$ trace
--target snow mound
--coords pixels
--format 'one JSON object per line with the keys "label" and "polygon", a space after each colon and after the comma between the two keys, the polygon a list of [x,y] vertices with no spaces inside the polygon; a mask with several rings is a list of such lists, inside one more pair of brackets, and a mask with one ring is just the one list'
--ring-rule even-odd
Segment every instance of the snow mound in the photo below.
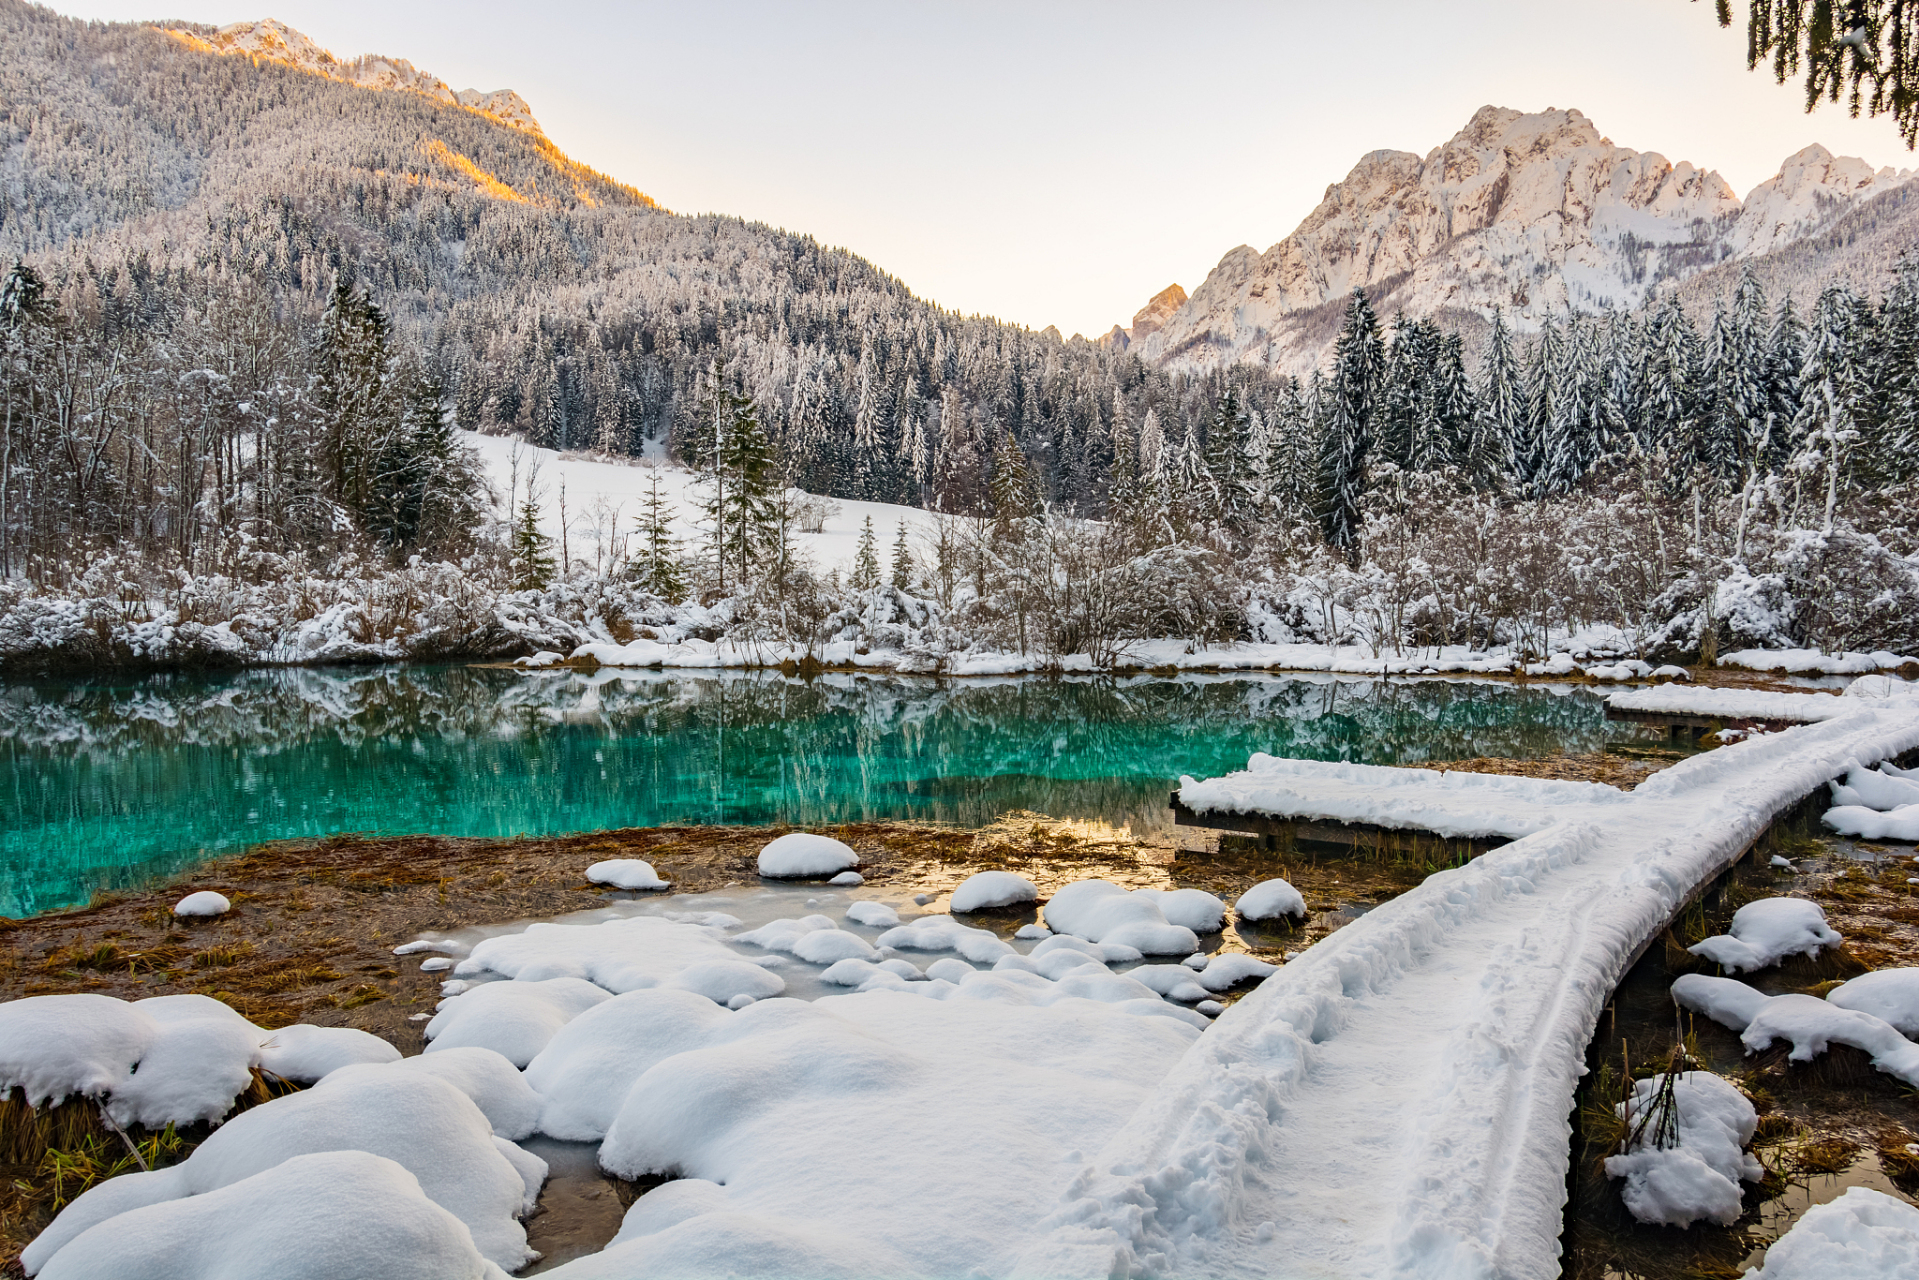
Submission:
{"label": "snow mound", "polygon": [[206,1193],[133,1208],[83,1232],[39,1263],[41,1280],[202,1280],[262,1276],[294,1280],[504,1280],[505,1272],[478,1252],[462,1221],[424,1195],[417,1177],[393,1160],[357,1151],[334,1151],[293,1157],[271,1168]]}
{"label": "snow mound", "polygon": [[1854,767],[1843,784],[1835,782],[1830,785],[1834,806],[1857,806],[1883,811],[1919,804],[1919,783],[1905,777],[1879,770]]}
{"label": "snow mound", "polygon": [[1671,993],[1678,1006],[1700,1012],[1739,1034],[1747,1053],[1760,1052],[1781,1039],[1791,1043],[1790,1060],[1801,1062],[1811,1061],[1833,1044],[1845,1044],[1867,1053],[1876,1069],[1919,1087],[1919,1046],[1904,1037],[1895,1027],[1866,1011],[1843,1007],[1807,994],[1791,993],[1769,997],[1735,980],[1686,974],[1674,982]]}
{"label": "snow mound", "polygon": [[1629,1211],[1641,1222],[1685,1227],[1701,1219],[1728,1226],[1742,1213],[1742,1181],[1757,1182],[1766,1174],[1759,1161],[1744,1149],[1754,1133],[1758,1117],[1752,1104],[1734,1085],[1707,1071],[1682,1072],[1671,1079],[1676,1142],[1664,1147],[1655,1144],[1660,1117],[1646,1115],[1668,1079],[1662,1075],[1635,1082],[1631,1097],[1617,1106],[1634,1138],[1624,1153],[1607,1158],[1604,1168],[1610,1177],[1626,1179],[1621,1195]]}
{"label": "snow mound", "polygon": [[660,878],[649,862],[636,859],[614,859],[597,862],[588,867],[585,874],[589,881],[626,890],[655,890],[671,888],[671,883]]}
{"label": "snow mound", "polygon": [[1433,832],[1447,838],[1518,838],[1542,830],[1559,820],[1565,807],[1621,803],[1627,794],[1604,784],[1287,759],[1254,753],[1245,770],[1206,780],[1182,777],[1178,794],[1182,803],[1196,812],[1239,813],[1351,823]]}
{"label": "snow mound", "polygon": [[864,878],[859,872],[848,870],[834,876],[827,882],[832,885],[852,887],[864,884]]}
{"label": "snow mound", "polygon": [[1053,895],[1044,910],[1046,924],[1057,933],[1069,934],[1094,943],[1111,943],[1132,947],[1146,954],[1190,954],[1200,948],[1195,930],[1169,921],[1151,891],[1131,892],[1118,885],[1098,878],[1069,883]]}
{"label": "snow mound", "polygon": [[[1842,696],[1880,700],[1912,698],[1919,695],[1919,685],[1893,676],[1885,675],[1866,675],[1853,680],[1843,692]],[[1900,659],[1901,664],[1912,662],[1912,659]]]}
{"label": "snow mound", "polygon": [[990,963],[1005,955],[1014,954],[1014,949],[990,931],[962,925],[948,917],[926,916],[886,931],[879,936],[877,945],[901,950],[930,952],[953,951],[974,963]]}
{"label": "snow mound", "polygon": [[1007,871],[983,871],[970,877],[954,890],[948,907],[955,915],[1038,901],[1038,888],[1025,877]]}
{"label": "snow mound", "polygon": [[756,929],[735,935],[734,942],[754,945],[772,951],[792,952],[800,939],[813,932],[837,930],[834,922],[827,916],[815,914],[803,917],[776,919]]}
{"label": "snow mound", "polygon": [[1890,652],[1827,654],[1817,649],[1748,649],[1720,655],[1718,664],[1752,670],[1794,674],[1856,675],[1874,672],[1882,668],[1897,668],[1913,660]]}
{"label": "snow mound", "polygon": [[1919,844],[1919,804],[1901,806],[1886,813],[1865,806],[1840,806],[1827,810],[1821,821],[1839,833],[1872,840],[1893,840]]}
{"label": "snow mound", "polygon": [[220,916],[231,910],[231,903],[226,897],[216,892],[203,890],[189,894],[178,902],[172,910],[176,916],[191,918],[207,918]]}
{"label": "snow mound", "polygon": [[722,922],[738,922],[719,913],[701,913],[702,923],[644,915],[589,924],[533,924],[520,933],[496,936],[480,942],[453,972],[461,979],[492,974],[529,981],[566,977],[581,979],[614,993],[664,984],[689,965],[706,961],[736,959],[738,954],[723,942]]}
{"label": "snow mound", "polygon": [[1171,924],[1187,928],[1198,934],[1219,932],[1223,926],[1227,908],[1221,899],[1202,890],[1188,888],[1171,890],[1135,890],[1135,896],[1144,896],[1158,905],[1164,918]]}
{"label": "snow mound", "polygon": [[1150,988],[1165,998],[1186,1003],[1196,1003],[1208,999],[1208,990],[1195,980],[1193,971],[1180,964],[1152,964],[1142,965],[1127,972],[1126,976]]}
{"label": "snow mound", "polygon": [[427,1054],[458,1048],[477,1047],[495,1050],[516,1067],[525,1068],[562,1026],[595,1005],[610,998],[608,991],[575,976],[483,983],[445,1001],[425,1028]]}
{"label": "snow mound", "polygon": [[319,1080],[335,1070],[350,1065],[391,1063],[401,1060],[400,1051],[384,1039],[354,1028],[313,1026],[297,1024],[267,1033],[259,1048],[257,1064],[263,1071],[287,1080],[304,1083]]}
{"label": "snow mound", "polygon": [[1212,993],[1224,992],[1245,982],[1257,979],[1262,980],[1278,970],[1278,966],[1243,953],[1223,953],[1213,957],[1206,967],[1197,974],[1197,982]]}
{"label": "snow mound", "polygon": [[1255,921],[1306,915],[1307,909],[1303,897],[1298,890],[1283,878],[1275,878],[1258,883],[1239,897],[1235,905],[1235,912],[1243,919]]}
{"label": "snow mound", "polygon": [[518,1143],[536,1132],[544,1101],[528,1084],[524,1075],[504,1056],[490,1049],[466,1047],[403,1058],[391,1064],[395,1069],[426,1074],[450,1084],[471,1099],[486,1118],[496,1136]]}
{"label": "snow mound", "polygon": [[216,1120],[225,1115],[252,1080],[250,1072],[265,1034],[223,1003],[202,995],[163,996],[130,1003],[101,994],[71,994],[30,997],[0,1004],[0,1091],[21,1088],[29,1105],[37,1107],[75,1096],[103,1100],[115,1122],[153,1127]]}
{"label": "snow mound", "polygon": [[844,843],[832,838],[809,833],[795,832],[775,839],[763,848],[758,857],[758,873],[768,878],[800,878],[829,876],[856,867],[859,861],[857,853]]}
{"label": "snow mound", "polygon": [[416,1178],[423,1195],[464,1223],[481,1255],[506,1271],[522,1267],[531,1256],[518,1218],[528,1207],[528,1183],[518,1164],[544,1165],[514,1147],[518,1160],[509,1158],[478,1106],[445,1080],[394,1066],[362,1066],[337,1071],[306,1091],[286,1095],[242,1113],[215,1130],[185,1161],[171,1168],[123,1175],[95,1185],[68,1205],[22,1255],[28,1271],[36,1271],[88,1229],[137,1209],[204,1195],[264,1173],[295,1157],[322,1152],[358,1151],[395,1160]]}
{"label": "snow mound", "polygon": [[1909,1038],[1919,1039],[1919,968],[1904,967],[1875,971],[1850,980],[1827,992],[1825,1000],[1839,1007],[1865,1013],[1884,1021]]}
{"label": "snow mound", "polygon": [[851,903],[845,914],[846,919],[857,925],[879,928],[885,928],[899,925],[900,921],[896,910],[881,903],[869,901]]}
{"label": "snow mound", "polygon": [[1892,1280],[1919,1275],[1919,1209],[1883,1192],[1855,1185],[1833,1201],[1812,1207],[1768,1250],[1762,1266],[1747,1272],[1746,1280]]}
{"label": "snow mound", "polygon": [[1735,912],[1727,934],[1711,937],[1687,949],[1733,973],[1767,968],[1792,955],[1817,955],[1822,949],[1839,945],[1844,939],[1828,925],[1822,907],[1808,900],[1781,897],[1753,901]]}
{"label": "snow mound", "polygon": [[836,928],[809,931],[799,937],[790,949],[798,959],[811,963],[829,965],[845,959],[877,960],[880,956],[876,949],[856,934]]}

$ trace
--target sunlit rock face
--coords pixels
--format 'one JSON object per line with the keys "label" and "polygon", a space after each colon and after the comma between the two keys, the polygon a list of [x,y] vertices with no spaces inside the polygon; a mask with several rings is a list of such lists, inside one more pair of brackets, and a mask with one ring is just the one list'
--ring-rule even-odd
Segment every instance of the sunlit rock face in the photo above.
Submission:
{"label": "sunlit rock face", "polygon": [[1250,358],[1309,369],[1321,356],[1333,329],[1326,312],[1355,287],[1366,287],[1381,314],[1489,313],[1497,306],[1523,328],[1564,307],[1588,311],[1638,306],[1655,286],[1738,256],[1766,253],[1824,225],[1849,208],[1913,177],[1912,171],[1874,170],[1858,159],[1836,159],[1816,145],[1793,156],[1743,203],[1718,173],[1614,145],[1578,110],[1519,111],[1487,105],[1450,140],[1424,157],[1387,149],[1366,154],[1293,233],[1262,254],[1243,244],[1228,253],[1186,303],[1142,334],[1136,317],[1132,349],[1153,363],[1195,365]]}

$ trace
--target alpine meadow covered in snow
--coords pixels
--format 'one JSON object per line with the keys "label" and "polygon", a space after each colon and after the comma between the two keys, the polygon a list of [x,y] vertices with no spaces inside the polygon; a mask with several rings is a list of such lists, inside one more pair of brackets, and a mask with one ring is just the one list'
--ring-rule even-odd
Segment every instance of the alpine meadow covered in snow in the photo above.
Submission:
{"label": "alpine meadow covered in snow", "polygon": [[[398,56],[341,57],[285,22],[104,22],[0,0],[0,761],[0,1140],[0,1275],[60,1280],[755,1277],[1343,1280],[1887,1280],[1919,1274],[1919,172],[1804,145],[1742,196],[1719,171],[1618,145],[1579,109],[1484,105],[1424,154],[1372,147],[1268,250],[1243,245],[1094,338],[950,310],[851,250],[727,213],[687,214],[565,153],[518,91],[458,89]],[[1752,85],[1919,140],[1919,0],[1768,0],[1698,12],[1747,31]]]}

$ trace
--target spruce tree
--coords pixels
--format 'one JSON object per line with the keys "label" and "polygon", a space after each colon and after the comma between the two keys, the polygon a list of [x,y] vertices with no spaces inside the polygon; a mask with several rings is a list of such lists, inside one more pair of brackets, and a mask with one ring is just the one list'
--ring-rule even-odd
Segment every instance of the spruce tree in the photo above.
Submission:
{"label": "spruce tree", "polygon": [[520,590],[537,590],[546,588],[553,580],[556,567],[551,551],[552,540],[539,529],[539,505],[530,493],[520,506],[519,517],[513,529],[510,545],[513,585]]}
{"label": "spruce tree", "polygon": [[1471,474],[1479,488],[1496,488],[1502,479],[1515,478],[1518,470],[1517,453],[1524,439],[1526,408],[1522,369],[1510,328],[1497,308],[1482,370],[1473,440],[1464,453]]}
{"label": "spruce tree", "polygon": [[1356,563],[1368,458],[1384,379],[1384,350],[1373,311],[1360,288],[1351,294],[1344,324],[1336,345],[1334,377],[1327,396],[1327,423],[1321,449],[1319,510],[1321,527],[1328,543]]}
{"label": "spruce tree", "polygon": [[916,567],[908,542],[906,522],[902,520],[896,524],[896,536],[892,550],[890,581],[892,586],[905,593],[912,589]]}
{"label": "spruce tree", "polygon": [[870,514],[865,517],[850,581],[855,591],[869,591],[879,586],[881,581],[881,573],[872,518]]}
{"label": "spruce tree", "polygon": [[656,473],[651,479],[635,529],[639,542],[639,551],[628,560],[628,573],[637,586],[671,604],[680,604],[687,598],[687,591],[679,544],[671,529],[671,511],[660,493],[659,479]]}
{"label": "spruce tree", "polygon": [[[322,418],[321,454],[332,496],[360,528],[366,528],[376,506],[385,501],[383,463],[390,462],[392,438],[399,428],[397,409],[388,391],[389,325],[383,312],[343,276],[336,286],[322,325],[316,398]],[[387,529],[376,527],[375,532],[385,537]],[[376,525],[392,523],[375,516]]]}

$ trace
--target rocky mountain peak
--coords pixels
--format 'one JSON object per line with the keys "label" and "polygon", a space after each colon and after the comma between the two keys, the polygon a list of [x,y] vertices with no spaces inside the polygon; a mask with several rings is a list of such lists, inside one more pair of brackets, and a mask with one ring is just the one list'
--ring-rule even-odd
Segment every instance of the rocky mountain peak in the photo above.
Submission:
{"label": "rocky mountain peak", "polygon": [[1160,329],[1188,300],[1187,292],[1176,282],[1154,295],[1133,317],[1130,336],[1133,341],[1137,341]]}
{"label": "rocky mountain peak", "polygon": [[403,59],[368,54],[349,61],[340,58],[279,20],[269,19],[235,23],[216,29],[161,28],[174,38],[204,52],[225,55],[244,55],[368,89],[415,92],[439,102],[471,109],[518,130],[544,136],[525,99],[511,90],[482,91],[471,89],[455,92],[447,84]]}
{"label": "rocky mountain peak", "polygon": [[1550,108],[1533,114],[1489,104],[1425,157],[1402,150],[1368,152],[1289,235],[1262,254],[1245,245],[1230,251],[1189,299],[1167,316],[1156,313],[1164,292],[1136,317],[1131,341],[1144,359],[1198,365],[1252,358],[1304,371],[1318,364],[1330,337],[1324,308],[1357,287],[1368,289],[1383,314],[1490,313],[1498,307],[1523,327],[1556,310],[1638,306],[1662,281],[1675,281],[1732,257],[1762,252],[1811,232],[1851,206],[1914,177],[1910,171],[1875,170],[1858,159],[1836,159],[1820,146],[1801,151],[1742,202],[1719,173],[1618,146],[1578,110]]}

